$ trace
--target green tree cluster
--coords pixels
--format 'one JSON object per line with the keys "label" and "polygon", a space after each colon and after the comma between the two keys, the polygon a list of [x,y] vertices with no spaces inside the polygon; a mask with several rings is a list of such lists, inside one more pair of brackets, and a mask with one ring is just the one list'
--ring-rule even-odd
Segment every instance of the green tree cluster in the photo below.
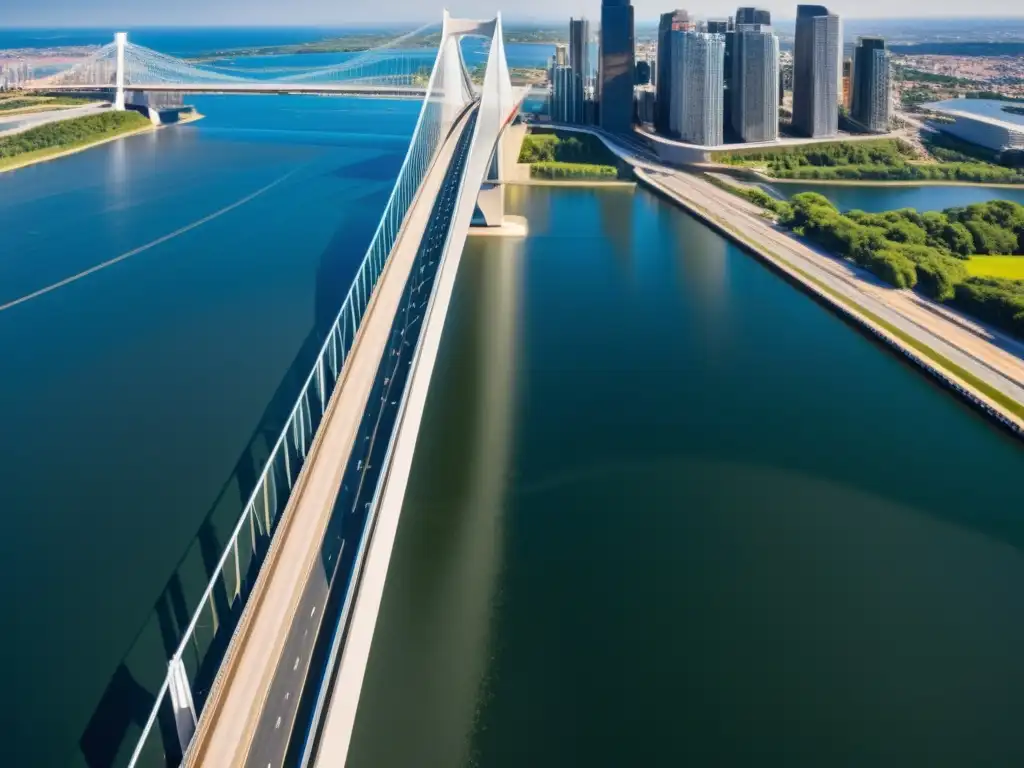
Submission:
{"label": "green tree cluster", "polygon": [[598,165],[615,166],[618,160],[605,146],[598,137],[583,133],[567,135],[561,135],[553,133],[530,133],[524,137],[518,161],[522,163],[556,162],[563,163],[580,163]]}
{"label": "green tree cluster", "polygon": [[[780,223],[817,244],[829,252],[852,260],[897,288],[915,288],[936,300],[948,302],[1013,333],[1024,337],[1024,281],[969,277],[964,262],[972,254],[1015,254],[1024,256],[1024,206],[1010,201],[995,201],[923,213],[908,208],[880,213],[868,213],[856,210],[841,214],[822,194],[802,193],[794,196],[778,216]],[[744,191],[743,196],[755,199]]]}
{"label": "green tree cluster", "polygon": [[722,152],[714,155],[715,161],[736,165],[765,167],[769,175],[779,179],[850,180],[959,181],[981,183],[1024,183],[1024,170],[1011,167],[1012,163],[1001,165],[975,154],[968,154],[962,146],[951,146],[937,142],[932,144],[950,151],[936,154],[937,163],[914,162],[913,148],[899,140],[884,139],[869,141],[830,142],[782,147],[764,150]]}
{"label": "green tree cluster", "polygon": [[51,123],[16,134],[0,137],[0,159],[12,158],[22,154],[50,148],[69,148],[78,146],[149,125],[149,121],[139,113],[132,111],[110,112]]}

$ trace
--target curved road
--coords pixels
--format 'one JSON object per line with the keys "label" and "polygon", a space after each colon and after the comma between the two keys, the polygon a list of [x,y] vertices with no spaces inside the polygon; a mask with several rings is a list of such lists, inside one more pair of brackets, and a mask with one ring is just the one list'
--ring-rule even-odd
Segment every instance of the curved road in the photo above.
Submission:
{"label": "curved road", "polygon": [[110,104],[106,102],[98,102],[84,106],[20,114],[0,117],[0,136],[14,135],[45,124],[91,115],[110,108]]}

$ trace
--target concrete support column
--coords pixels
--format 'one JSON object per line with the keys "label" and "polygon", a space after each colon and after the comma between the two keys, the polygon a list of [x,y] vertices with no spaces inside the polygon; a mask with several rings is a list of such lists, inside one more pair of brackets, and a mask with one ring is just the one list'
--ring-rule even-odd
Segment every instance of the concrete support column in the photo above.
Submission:
{"label": "concrete support column", "polygon": [[502,131],[494,148],[490,163],[479,193],[477,203],[484,220],[484,226],[491,227],[503,226],[504,220],[505,198],[505,189],[501,179],[504,133]]}
{"label": "concrete support column", "polygon": [[116,56],[116,61],[115,84],[116,90],[113,108],[116,111],[125,111],[124,81],[125,80],[124,73],[125,45],[127,41],[127,32],[115,32]]}

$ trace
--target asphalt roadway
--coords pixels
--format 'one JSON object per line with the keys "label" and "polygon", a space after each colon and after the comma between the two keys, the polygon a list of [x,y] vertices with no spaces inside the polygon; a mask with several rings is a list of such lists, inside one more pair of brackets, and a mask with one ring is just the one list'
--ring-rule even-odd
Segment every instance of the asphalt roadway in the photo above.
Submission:
{"label": "asphalt roadway", "polygon": [[84,106],[27,113],[0,117],[0,136],[14,135],[46,124],[91,115],[110,108],[110,104],[106,102],[98,102]]}

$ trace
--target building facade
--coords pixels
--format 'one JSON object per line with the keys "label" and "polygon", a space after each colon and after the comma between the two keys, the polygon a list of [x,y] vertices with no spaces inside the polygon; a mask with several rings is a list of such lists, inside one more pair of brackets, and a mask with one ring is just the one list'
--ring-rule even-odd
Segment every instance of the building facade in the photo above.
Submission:
{"label": "building facade", "polygon": [[590,37],[589,21],[584,18],[574,19],[570,20],[569,47],[569,64],[577,74],[581,76],[586,85],[591,77],[590,49],[589,47]]}
{"label": "building facade", "polygon": [[581,104],[578,95],[578,77],[571,66],[554,66],[552,70],[552,90],[550,110],[551,119],[556,122],[569,123],[577,123],[582,122]]}
{"label": "building facade", "polygon": [[798,5],[794,49],[793,94],[793,127],[808,137],[826,137],[838,133],[838,113],[841,72],[841,27],[839,17],[822,6],[810,5]]}
{"label": "building facade", "polygon": [[601,14],[599,69],[598,83],[599,87],[599,123],[602,128],[611,132],[624,133],[632,129],[634,114],[634,81],[635,59],[634,10],[629,0],[603,0]]}
{"label": "building facade", "polygon": [[658,32],[656,73],[654,78],[656,89],[655,116],[654,124],[657,132],[667,135],[671,132],[670,125],[672,82],[672,39],[671,35],[673,31],[694,31],[695,23],[690,17],[687,11],[679,9],[660,16]]}
{"label": "building facade", "polygon": [[1024,125],[1018,124],[981,115],[977,115],[954,109],[938,108],[934,110],[952,120],[943,122],[934,121],[929,124],[934,128],[962,140],[997,152],[1014,151],[1024,151]]}
{"label": "building facade", "polygon": [[884,38],[875,37],[860,37],[854,55],[852,84],[851,119],[869,131],[881,133],[887,132],[889,128],[891,109],[890,86],[890,61]]}
{"label": "building facade", "polygon": [[779,40],[769,28],[756,31],[736,31],[732,59],[733,72],[730,91],[732,128],[743,142],[775,141],[778,137]]}
{"label": "building facade", "polygon": [[739,7],[735,17],[735,24],[737,28],[741,25],[746,25],[755,24],[763,26],[771,26],[771,20],[770,13],[768,10],[752,7]]}
{"label": "building facade", "polygon": [[723,144],[724,70],[725,40],[723,36],[696,32],[672,32],[673,89],[671,97],[671,111],[670,130],[684,141],[706,146]]}

